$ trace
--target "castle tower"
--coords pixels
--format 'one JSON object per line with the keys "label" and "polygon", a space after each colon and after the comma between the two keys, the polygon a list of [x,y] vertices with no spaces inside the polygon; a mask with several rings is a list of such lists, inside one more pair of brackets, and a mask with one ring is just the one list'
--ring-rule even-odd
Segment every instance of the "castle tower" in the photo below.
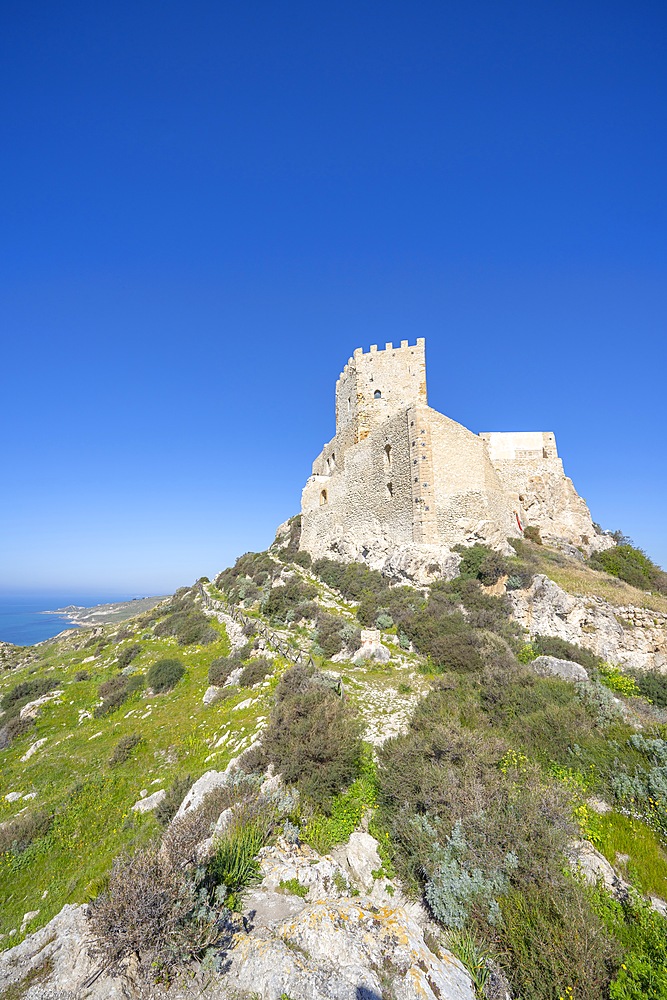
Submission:
{"label": "castle tower", "polygon": [[425,339],[420,337],[412,347],[406,339],[396,349],[392,343],[387,343],[384,350],[378,350],[377,345],[372,345],[367,354],[360,347],[349,360],[336,384],[336,437],[340,447],[345,448],[364,440],[373,429],[386,422],[390,417],[412,405],[427,404],[425,353]]}

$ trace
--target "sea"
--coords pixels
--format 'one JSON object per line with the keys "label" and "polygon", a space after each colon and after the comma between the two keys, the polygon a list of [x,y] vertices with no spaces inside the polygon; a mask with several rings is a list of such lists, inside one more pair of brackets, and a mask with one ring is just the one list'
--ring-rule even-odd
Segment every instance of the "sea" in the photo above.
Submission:
{"label": "sea", "polygon": [[138,595],[113,592],[85,593],[67,591],[60,593],[28,593],[16,594],[0,592],[0,641],[9,642],[18,645],[31,645],[43,641],[56,635],[65,629],[75,627],[65,615],[42,614],[46,611],[55,610],[71,605],[85,607],[130,600]]}

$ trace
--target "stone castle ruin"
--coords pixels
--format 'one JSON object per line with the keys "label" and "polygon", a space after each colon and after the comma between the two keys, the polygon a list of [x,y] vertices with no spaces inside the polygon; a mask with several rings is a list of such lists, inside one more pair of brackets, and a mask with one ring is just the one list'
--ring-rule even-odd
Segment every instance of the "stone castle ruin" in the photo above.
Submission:
{"label": "stone castle ruin", "polygon": [[314,462],[312,473],[303,490],[301,547],[313,555],[365,560],[375,566],[400,570],[428,559],[444,568],[453,546],[480,541],[507,552],[509,538],[519,538],[528,525],[538,527],[544,540],[591,551],[612,543],[594,527],[588,507],[565,474],[553,432],[475,433],[428,406],[424,338],[419,338],[414,346],[403,340],[399,348],[388,342],[384,349],[355,350],[336,383],[336,433]]}

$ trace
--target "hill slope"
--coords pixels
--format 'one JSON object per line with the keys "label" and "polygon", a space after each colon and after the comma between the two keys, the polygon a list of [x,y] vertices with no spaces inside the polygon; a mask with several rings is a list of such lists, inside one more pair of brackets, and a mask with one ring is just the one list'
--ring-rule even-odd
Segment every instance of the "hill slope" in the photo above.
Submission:
{"label": "hill slope", "polygon": [[[656,973],[667,952],[664,919],[645,907],[642,897],[667,897],[666,716],[660,705],[665,686],[654,676],[654,705],[639,697],[638,682],[585,648],[545,636],[529,638],[511,616],[511,593],[529,594],[535,572],[551,572],[562,586],[586,581],[585,595],[613,593],[608,577],[543,547],[529,546],[509,562],[478,545],[464,554],[458,578],[425,591],[395,586],[362,566],[311,561],[296,549],[293,531],[267,553],[247,554],[212,583],[203,580],[129,622],[86,629],[40,647],[8,650],[0,683],[2,767],[0,794],[0,948],[9,949],[57,915],[65,904],[110,900],[108,876],[112,861],[125,850],[147,859],[195,780],[212,771],[210,782],[242,788],[231,809],[250,809],[267,774],[282,773],[281,795],[259,810],[272,817],[257,845],[264,880],[257,892],[270,893],[270,870],[292,871],[288,834],[302,844],[292,888],[300,899],[303,875],[331,851],[345,850],[326,884],[331,907],[352,898],[348,838],[370,828],[380,863],[369,884],[382,904],[422,899],[424,927],[459,954],[484,990],[502,967],[514,990],[525,999],[565,996],[568,985],[585,997],[666,996],[667,986]],[[263,951],[247,926],[233,923],[236,910],[248,911],[248,886],[222,898],[214,919],[227,912],[235,931],[228,982],[250,989],[236,969]],[[627,885],[616,899],[564,872],[582,860],[581,841],[596,845],[583,869],[602,874],[606,857]],[[590,679],[576,683],[545,673],[544,654],[580,662]],[[220,861],[210,861],[202,887],[210,894],[221,884]],[[619,605],[646,607],[647,596],[624,586]],[[385,995],[401,995],[387,964]],[[349,883],[336,903],[334,872]],[[210,848],[221,852],[228,832]],[[211,955],[223,953],[212,939]]]}

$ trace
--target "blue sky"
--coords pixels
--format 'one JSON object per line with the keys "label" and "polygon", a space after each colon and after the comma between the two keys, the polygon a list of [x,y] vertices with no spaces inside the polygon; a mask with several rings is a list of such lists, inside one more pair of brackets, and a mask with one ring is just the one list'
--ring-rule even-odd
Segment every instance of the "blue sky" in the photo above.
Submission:
{"label": "blue sky", "polygon": [[660,2],[336,2],[50,3],[27,0],[3,5],[0,40],[4,151],[0,166],[0,327],[2,331],[0,590],[76,588],[163,592],[224,567],[244,550],[265,548],[279,522],[296,512],[311,462],[332,431],[335,378],[355,347],[426,336],[430,404],[474,430],[553,429],[568,473],[603,527],[621,528],[660,562],[667,565],[665,368],[667,228],[667,8]]}

